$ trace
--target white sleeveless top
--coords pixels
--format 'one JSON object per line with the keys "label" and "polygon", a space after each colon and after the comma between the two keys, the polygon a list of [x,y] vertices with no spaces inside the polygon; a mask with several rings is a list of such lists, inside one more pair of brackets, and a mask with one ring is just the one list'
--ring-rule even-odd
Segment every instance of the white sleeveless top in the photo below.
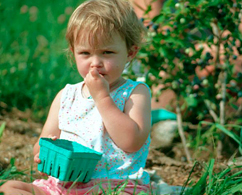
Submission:
{"label": "white sleeveless top", "polygon": [[[78,142],[79,143],[104,154],[99,162],[98,162],[92,177],[92,179],[131,179],[135,180],[137,179],[143,184],[149,184],[149,175],[144,170],[145,165],[148,154],[148,150],[150,142],[150,135],[145,143],[139,151],[132,153],[127,153],[120,149],[112,140],[107,132],[104,132],[104,126],[100,115],[93,99],[89,99],[83,98],[81,91],[82,90],[83,82],[72,85],[67,84],[62,93],[59,115],[59,127],[61,130],[60,138]],[[122,85],[110,93],[110,95],[117,106],[123,112],[125,103],[137,85],[144,83],[128,80]]]}

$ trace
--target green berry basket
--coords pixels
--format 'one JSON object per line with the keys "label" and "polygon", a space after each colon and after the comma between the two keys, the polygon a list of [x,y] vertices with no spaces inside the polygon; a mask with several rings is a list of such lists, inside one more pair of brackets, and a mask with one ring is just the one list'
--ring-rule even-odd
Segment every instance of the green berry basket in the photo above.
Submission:
{"label": "green berry basket", "polygon": [[38,165],[38,171],[42,172],[57,178],[62,181],[76,181],[86,183],[90,180],[93,172],[97,163],[101,158],[102,154],[96,151],[82,145],[76,142],[66,140],[62,139],[53,140],[49,138],[40,138],[39,144],[40,146],[40,152],[39,157],[41,161]]}

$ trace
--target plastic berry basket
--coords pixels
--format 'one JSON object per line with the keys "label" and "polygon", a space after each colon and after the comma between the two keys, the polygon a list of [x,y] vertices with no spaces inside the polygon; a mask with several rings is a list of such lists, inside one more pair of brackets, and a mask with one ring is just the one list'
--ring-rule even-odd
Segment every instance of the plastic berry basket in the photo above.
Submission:
{"label": "plastic berry basket", "polygon": [[42,172],[57,178],[62,181],[76,181],[85,183],[90,180],[93,172],[97,163],[101,158],[102,154],[96,151],[82,145],[76,142],[66,140],[62,139],[58,139],[54,141],[49,138],[40,138],[39,144],[40,146],[40,152],[39,157],[41,161],[38,165],[38,170]]}

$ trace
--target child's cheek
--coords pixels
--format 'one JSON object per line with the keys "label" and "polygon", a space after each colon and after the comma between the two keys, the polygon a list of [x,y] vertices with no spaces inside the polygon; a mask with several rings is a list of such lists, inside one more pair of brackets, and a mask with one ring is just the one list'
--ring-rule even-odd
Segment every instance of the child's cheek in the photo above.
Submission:
{"label": "child's cheek", "polygon": [[80,75],[84,78],[86,77],[86,76],[89,72],[89,70],[84,69],[78,66],[77,68]]}

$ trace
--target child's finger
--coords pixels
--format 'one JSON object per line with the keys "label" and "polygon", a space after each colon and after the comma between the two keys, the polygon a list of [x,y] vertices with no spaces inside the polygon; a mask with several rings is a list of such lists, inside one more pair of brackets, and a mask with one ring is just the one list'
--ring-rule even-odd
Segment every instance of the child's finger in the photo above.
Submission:
{"label": "child's finger", "polygon": [[92,69],[90,72],[93,77],[96,78],[100,77],[100,75],[96,69]]}
{"label": "child's finger", "polygon": [[39,154],[38,154],[34,156],[34,162],[36,163],[40,163],[41,161],[39,158]]}
{"label": "child's finger", "polygon": [[50,135],[47,137],[53,139],[51,140],[56,140],[57,138],[57,136],[53,135],[55,136],[51,135]]}
{"label": "child's finger", "polygon": [[42,176],[49,176],[47,174],[39,171],[39,174]]}

